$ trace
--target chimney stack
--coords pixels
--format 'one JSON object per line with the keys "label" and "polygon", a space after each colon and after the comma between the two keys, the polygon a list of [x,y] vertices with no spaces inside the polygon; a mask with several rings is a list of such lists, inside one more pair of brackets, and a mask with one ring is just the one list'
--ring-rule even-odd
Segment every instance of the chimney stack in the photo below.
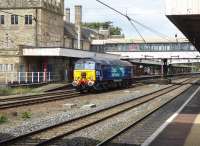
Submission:
{"label": "chimney stack", "polygon": [[82,16],[82,6],[80,5],[76,5],[75,8],[75,25],[77,30],[78,38],[78,49],[81,49],[81,30]]}
{"label": "chimney stack", "polygon": [[65,14],[64,19],[66,22],[70,23],[70,8],[66,8],[65,10]]}
{"label": "chimney stack", "polygon": [[82,6],[80,5],[76,5],[75,8],[75,24],[76,26],[81,25],[82,21]]}

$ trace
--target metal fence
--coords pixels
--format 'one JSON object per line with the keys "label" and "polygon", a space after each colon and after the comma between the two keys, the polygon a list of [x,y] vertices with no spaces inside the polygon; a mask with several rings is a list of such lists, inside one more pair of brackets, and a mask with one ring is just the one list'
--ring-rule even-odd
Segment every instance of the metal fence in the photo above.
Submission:
{"label": "metal fence", "polygon": [[0,83],[3,84],[27,84],[40,83],[44,83],[56,81],[58,80],[58,76],[57,76],[54,74],[50,72],[0,72]]}

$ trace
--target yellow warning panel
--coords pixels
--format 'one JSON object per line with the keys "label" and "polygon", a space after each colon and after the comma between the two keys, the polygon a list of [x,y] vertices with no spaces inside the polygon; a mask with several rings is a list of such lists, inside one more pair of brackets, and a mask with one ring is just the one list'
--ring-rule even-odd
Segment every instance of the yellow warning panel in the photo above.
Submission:
{"label": "yellow warning panel", "polygon": [[85,75],[86,78],[84,79],[89,80],[96,81],[96,70],[74,70],[74,80],[80,80],[84,77],[82,77],[83,72],[86,76]]}

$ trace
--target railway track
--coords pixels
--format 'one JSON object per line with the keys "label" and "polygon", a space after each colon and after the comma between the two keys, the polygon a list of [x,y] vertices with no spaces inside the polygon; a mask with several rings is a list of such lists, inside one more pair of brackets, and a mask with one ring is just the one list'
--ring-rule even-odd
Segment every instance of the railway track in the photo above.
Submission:
{"label": "railway track", "polygon": [[81,130],[85,128],[89,127],[113,117],[138,107],[148,102],[158,98],[161,96],[166,94],[181,87],[181,86],[185,84],[187,84],[193,79],[188,79],[184,81],[183,80],[182,85],[179,85],[172,85],[163,89],[148,94],[122,103],[93,112],[80,117],[76,118],[60,123],[56,125],[50,126],[40,130],[29,133],[28,134],[13,138],[8,139],[0,142],[0,145],[4,146],[10,146],[12,145],[19,146],[30,145],[28,146],[35,145],[42,145],[40,146],[48,145],[58,139],[60,139],[71,134]]}
{"label": "railway track", "polygon": [[[10,98],[8,98],[0,99],[0,110],[3,109],[13,108],[27,105],[38,104],[46,102],[54,101],[59,100],[71,98],[81,96],[82,94],[74,89],[70,89],[72,90],[66,90],[51,92],[41,94],[33,95],[21,96]],[[140,83],[136,83],[138,84],[135,84],[128,88],[134,87],[142,84]],[[108,92],[110,91],[105,91]]]}
{"label": "railway track", "polygon": [[[127,126],[116,133],[115,133],[106,139],[101,142],[95,145],[98,146],[111,146],[109,145],[110,143],[111,142],[121,135],[125,133],[131,128],[132,128],[137,125],[139,124],[151,115],[156,111],[160,109],[171,101],[175,99],[174,98],[172,99],[168,102],[159,107],[153,111],[149,113],[140,119],[137,119],[139,120],[133,122]],[[113,145],[112,143],[111,145]],[[181,87],[181,84],[180,85]]]}
{"label": "railway track", "polygon": [[22,96],[4,99],[0,99],[0,109],[12,108],[21,106],[35,104],[42,103],[50,101],[65,99],[74,97],[81,96],[79,95],[81,94],[73,89],[71,90],[67,90],[52,92],[36,95]]}
{"label": "railway track", "polygon": [[[76,97],[80,96],[80,92],[78,92],[74,89],[71,89],[69,90],[53,91],[51,92],[39,94],[33,95],[20,96],[16,97],[0,99],[0,110],[2,109],[13,108],[23,106],[35,104],[39,104],[41,103],[53,101],[65,99],[70,98]],[[143,84],[136,80],[137,82],[138,83],[134,84],[130,87],[128,88],[134,87]],[[108,90],[107,92],[109,92]]]}

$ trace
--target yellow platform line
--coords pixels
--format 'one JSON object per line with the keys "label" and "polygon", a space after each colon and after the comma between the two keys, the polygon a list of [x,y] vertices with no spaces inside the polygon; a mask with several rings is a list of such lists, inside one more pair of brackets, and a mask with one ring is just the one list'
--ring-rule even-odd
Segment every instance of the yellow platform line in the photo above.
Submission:
{"label": "yellow platform line", "polygon": [[195,120],[193,124],[194,124],[192,127],[190,132],[185,142],[184,146],[200,146],[200,115],[199,113]]}

